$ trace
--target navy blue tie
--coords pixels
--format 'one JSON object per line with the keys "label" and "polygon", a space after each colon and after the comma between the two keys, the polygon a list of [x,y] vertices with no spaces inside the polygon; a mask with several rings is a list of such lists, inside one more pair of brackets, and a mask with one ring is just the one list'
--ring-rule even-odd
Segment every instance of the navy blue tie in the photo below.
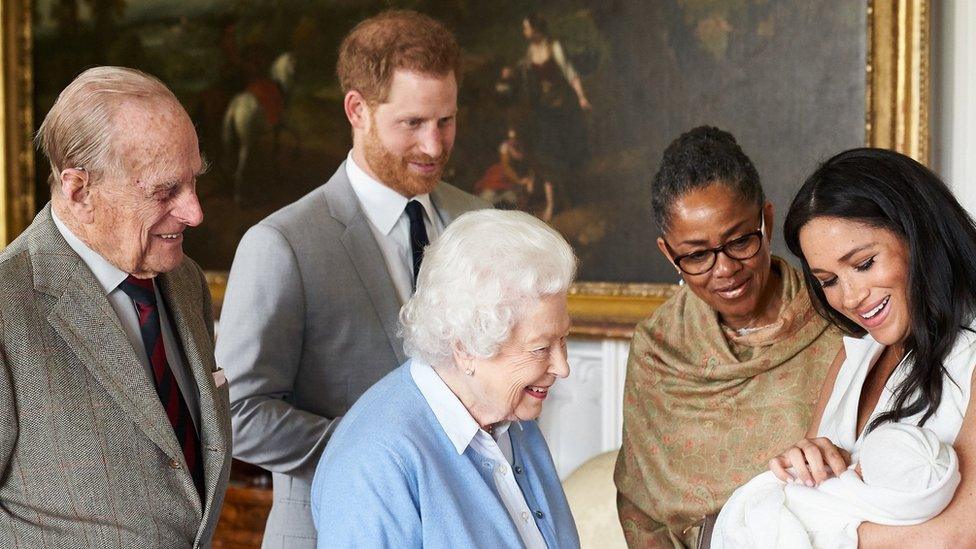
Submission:
{"label": "navy blue tie", "polygon": [[413,282],[412,287],[416,290],[416,283],[422,260],[424,248],[429,244],[429,240],[423,218],[423,207],[417,200],[412,200],[406,205],[406,210],[410,223],[410,240],[412,252],[413,264]]}

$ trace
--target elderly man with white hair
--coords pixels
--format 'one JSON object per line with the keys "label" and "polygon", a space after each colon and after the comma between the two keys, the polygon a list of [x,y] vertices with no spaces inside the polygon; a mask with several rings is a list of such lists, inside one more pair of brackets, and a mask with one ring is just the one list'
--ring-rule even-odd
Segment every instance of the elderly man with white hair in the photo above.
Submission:
{"label": "elderly man with white hair", "polygon": [[230,470],[231,434],[228,387],[213,358],[213,325],[208,288],[201,269],[182,254],[183,230],[198,225],[204,217],[195,191],[196,178],[204,168],[193,123],[172,92],[155,77],[121,67],[95,67],[81,74],[63,90],[40,126],[38,144],[50,162],[51,201],[37,215],[30,227],[0,254],[0,452],[0,548],[208,548],[217,523]]}
{"label": "elderly man with white hair", "polygon": [[570,323],[565,297],[575,274],[576,258],[561,235],[534,217],[521,212],[484,210],[461,215],[426,252],[416,292],[399,313],[407,361],[368,390],[345,416],[319,462],[312,488],[312,508],[320,547],[482,547],[573,548],[579,545],[575,524],[536,419],[554,383],[569,374],[565,347]]}

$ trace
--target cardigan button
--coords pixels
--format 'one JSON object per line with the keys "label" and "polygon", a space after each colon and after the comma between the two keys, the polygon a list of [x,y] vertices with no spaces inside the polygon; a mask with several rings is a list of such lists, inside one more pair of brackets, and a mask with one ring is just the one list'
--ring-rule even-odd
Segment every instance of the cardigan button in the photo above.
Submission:
{"label": "cardigan button", "polygon": [[171,459],[168,464],[170,468],[175,469],[180,469],[181,467],[180,463],[175,459]]}
{"label": "cardigan button", "polygon": [[540,510],[536,510],[535,513],[536,518],[541,519],[542,519],[545,517],[544,513]]}

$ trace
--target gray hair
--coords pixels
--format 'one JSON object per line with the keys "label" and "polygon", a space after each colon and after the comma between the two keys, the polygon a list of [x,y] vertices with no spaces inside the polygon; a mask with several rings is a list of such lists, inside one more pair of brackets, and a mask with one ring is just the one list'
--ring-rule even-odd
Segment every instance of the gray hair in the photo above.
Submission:
{"label": "gray hair", "polygon": [[159,79],[137,70],[123,67],[103,66],[86,70],[73,80],[59,95],[53,106],[44,118],[35,138],[36,145],[49,160],[51,171],[49,182],[53,191],[63,170],[71,168],[83,168],[94,178],[123,168],[113,148],[115,136],[114,119],[123,104],[129,101],[152,102],[168,102],[180,106],[178,99]]}
{"label": "gray hair", "polygon": [[689,192],[718,183],[732,190],[736,195],[761,207],[765,201],[765,197],[758,172],[751,161],[730,133],[711,126],[698,126],[679,136],[665,150],[660,167],[651,184],[651,203],[655,221],[662,233],[666,233],[670,227],[673,206],[675,202]]}
{"label": "gray hair", "polygon": [[540,220],[524,212],[492,210],[482,210],[463,214],[425,251],[416,291],[400,312],[400,329],[406,355],[423,360],[436,367],[451,364],[455,347],[482,358],[494,356],[502,343],[508,340],[526,305],[540,298],[567,292],[575,276],[577,260],[570,246],[560,234]]}

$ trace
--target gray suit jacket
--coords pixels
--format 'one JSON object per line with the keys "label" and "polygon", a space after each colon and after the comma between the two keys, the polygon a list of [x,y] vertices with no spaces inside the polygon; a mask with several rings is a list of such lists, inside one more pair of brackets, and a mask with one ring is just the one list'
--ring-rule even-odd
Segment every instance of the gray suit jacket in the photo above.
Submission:
{"label": "gray suit jacket", "polygon": [[[243,237],[233,263],[220,321],[216,358],[231,380],[231,402],[235,457],[273,472],[274,501],[265,532],[264,547],[315,547],[315,533],[309,503],[311,478],[326,443],[339,419],[367,388],[405,361],[401,340],[395,335],[400,304],[380,249],[349,181],[344,163],[329,182],[251,228]],[[483,201],[441,182],[430,197],[445,226],[464,211],[488,207]]]}
{"label": "gray suit jacket", "polygon": [[205,500],[203,504],[186,467],[183,454],[153,385],[139,360],[104,292],[85,264],[55,228],[48,205],[39,213],[30,227],[0,254],[0,402],[0,548],[174,548],[209,547],[229,476],[231,434],[227,385],[215,388],[211,307],[207,285],[198,266],[190,260],[157,278],[199,395],[201,452],[204,460]]}

